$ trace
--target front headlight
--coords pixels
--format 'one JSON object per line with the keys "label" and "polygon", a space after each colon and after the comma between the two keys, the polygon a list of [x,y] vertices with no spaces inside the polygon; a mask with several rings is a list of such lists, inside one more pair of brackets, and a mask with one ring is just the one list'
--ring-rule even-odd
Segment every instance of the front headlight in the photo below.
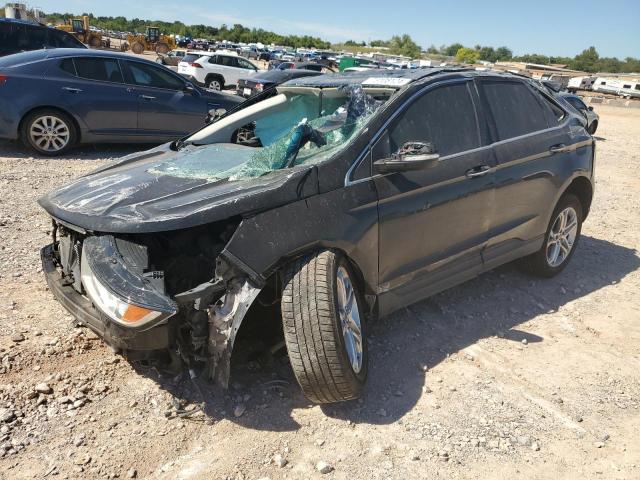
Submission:
{"label": "front headlight", "polygon": [[[141,279],[134,275],[121,263],[122,259],[112,255],[99,259],[95,257],[96,251],[103,253],[109,252],[108,248],[93,249],[99,243],[113,245],[111,239],[103,237],[89,237],[85,242],[81,256],[81,277],[84,288],[89,298],[97,308],[115,322],[124,326],[137,328],[153,326],[160,323],[175,314],[177,310],[167,297],[164,302],[159,302],[159,294],[146,288]],[[109,278],[118,285],[117,291],[122,292],[123,288],[131,290],[129,295],[118,294],[114,293],[116,285],[108,285],[104,278]],[[101,274],[96,274],[91,264],[98,262]],[[150,297],[146,305],[139,305],[146,299],[143,297]],[[158,309],[154,309],[152,304],[158,304]],[[132,302],[134,297],[138,303]]]}

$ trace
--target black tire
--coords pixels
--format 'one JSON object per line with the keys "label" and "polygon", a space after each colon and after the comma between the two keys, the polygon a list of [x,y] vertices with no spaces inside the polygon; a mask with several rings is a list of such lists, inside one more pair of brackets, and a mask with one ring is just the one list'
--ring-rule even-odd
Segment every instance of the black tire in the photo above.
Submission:
{"label": "black tire", "polygon": [[[78,132],[75,123],[69,115],[61,111],[54,109],[42,109],[29,113],[23,120],[21,124],[20,135],[23,144],[31,148],[41,155],[48,156],[57,156],[66,152],[76,144],[78,140]],[[34,124],[44,117],[51,117],[56,119],[64,124],[68,130],[69,134],[67,143],[61,148],[53,150],[47,149],[40,146],[30,133]]]}
{"label": "black tire", "polygon": [[145,50],[145,46],[140,42],[135,41],[137,42],[133,42],[130,46],[131,51],[136,54],[143,54]]}
{"label": "black tire", "polygon": [[218,75],[211,75],[205,78],[205,88],[216,91],[220,91],[224,89],[224,78]]}
{"label": "black tire", "polygon": [[[575,195],[569,193],[562,196],[558,202],[551,217],[545,236],[544,244],[539,251],[520,260],[519,264],[522,269],[528,273],[545,278],[550,278],[560,273],[569,263],[577,247],[580,237],[583,218],[583,208],[581,203]],[[577,229],[575,238],[568,254],[560,264],[555,266],[551,265],[548,259],[547,252],[551,238],[551,231],[560,213],[570,207],[576,212]]]}
{"label": "black tire", "polygon": [[168,44],[164,42],[163,42],[156,44],[156,50],[155,48],[156,53],[161,54],[165,54],[169,53],[170,49]]}
{"label": "black tire", "polygon": [[365,325],[362,313],[360,313],[362,356],[358,373],[354,369],[348,355],[338,308],[337,275],[340,268],[346,270],[352,283],[358,312],[363,312],[363,300],[353,272],[345,258],[336,252],[324,250],[299,259],[292,263],[284,273],[284,285],[281,307],[285,340],[292,368],[305,396],[314,403],[331,403],[355,399],[360,396],[367,377],[367,368],[368,356]]}

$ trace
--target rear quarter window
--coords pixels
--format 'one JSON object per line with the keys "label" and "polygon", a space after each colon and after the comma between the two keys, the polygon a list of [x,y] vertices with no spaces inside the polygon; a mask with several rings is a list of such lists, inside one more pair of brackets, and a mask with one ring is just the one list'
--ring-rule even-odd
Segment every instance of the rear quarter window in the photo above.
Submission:
{"label": "rear quarter window", "polygon": [[545,110],[540,95],[535,93],[526,85],[519,81],[504,81],[484,80],[480,82],[484,98],[495,125],[498,140],[504,140],[524,135],[549,128],[549,110]]}
{"label": "rear quarter window", "polygon": [[189,63],[191,63],[195,61],[199,58],[200,58],[200,55],[188,54],[186,54],[181,61]]}

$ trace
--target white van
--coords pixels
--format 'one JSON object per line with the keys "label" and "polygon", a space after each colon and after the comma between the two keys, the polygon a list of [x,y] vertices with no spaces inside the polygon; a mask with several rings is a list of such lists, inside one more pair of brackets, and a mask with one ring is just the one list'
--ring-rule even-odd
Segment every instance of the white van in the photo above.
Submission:
{"label": "white van", "polygon": [[596,76],[582,76],[580,77],[573,77],[569,79],[567,86],[567,90],[572,93],[576,93],[576,91],[581,90],[592,90],[594,84],[596,80]]}

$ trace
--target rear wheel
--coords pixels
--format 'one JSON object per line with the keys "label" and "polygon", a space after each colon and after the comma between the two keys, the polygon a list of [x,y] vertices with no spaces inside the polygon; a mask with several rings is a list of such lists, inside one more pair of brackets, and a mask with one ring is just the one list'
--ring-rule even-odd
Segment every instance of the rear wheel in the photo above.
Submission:
{"label": "rear wheel", "polygon": [[344,257],[333,251],[322,251],[295,261],[285,273],[284,288],[281,305],[285,339],[293,371],[306,397],[316,403],[331,403],[354,399],[360,397],[367,375],[368,355],[361,312],[362,298],[350,266]]}
{"label": "rear wheel", "polygon": [[161,42],[162,43],[158,43],[156,47],[156,53],[163,54],[167,54],[170,50],[170,49],[167,43]]}
{"label": "rear wheel", "polygon": [[582,205],[577,197],[572,194],[565,194],[559,201],[552,215],[546,234],[544,244],[539,251],[521,260],[521,266],[528,272],[538,276],[550,278],[558,274],[566,267],[576,248],[581,232],[583,213]]}
{"label": "rear wheel", "polygon": [[23,122],[21,132],[21,137],[23,142],[41,154],[48,156],[55,156],[64,153],[76,143],[78,134],[74,123],[68,115],[56,110],[41,110],[32,113],[27,116]]}
{"label": "rear wheel", "polygon": [[100,38],[96,36],[91,36],[89,40],[89,45],[93,48],[98,48],[102,46],[102,43]]}
{"label": "rear wheel", "polygon": [[206,79],[205,83],[205,87],[208,89],[218,91],[222,90],[224,86],[224,81],[221,77],[217,76],[211,76]]}
{"label": "rear wheel", "polygon": [[136,54],[140,54],[144,53],[145,47],[144,49],[144,45],[140,42],[133,42],[130,47],[132,52]]}

